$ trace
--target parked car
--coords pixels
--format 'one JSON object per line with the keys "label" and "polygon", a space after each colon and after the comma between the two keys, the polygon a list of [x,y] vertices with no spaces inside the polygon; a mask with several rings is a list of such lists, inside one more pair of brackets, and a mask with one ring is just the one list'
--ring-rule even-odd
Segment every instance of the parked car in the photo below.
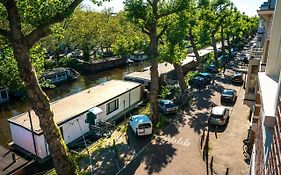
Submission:
{"label": "parked car", "polygon": [[235,102],[237,97],[237,93],[236,90],[230,89],[224,89],[222,93],[221,94],[221,102]]}
{"label": "parked car", "polygon": [[207,72],[214,73],[218,73],[218,69],[217,68],[214,64],[211,64],[205,67],[205,68]]}
{"label": "parked car", "polygon": [[210,84],[212,79],[211,74],[210,74],[206,72],[200,72],[197,76],[204,78],[208,84]]}
{"label": "parked car", "polygon": [[147,115],[133,115],[129,120],[129,124],[136,136],[152,135],[152,129],[153,131],[152,123],[150,119]]}
{"label": "parked car", "polygon": [[223,55],[219,57],[218,60],[218,61],[221,66],[225,65],[227,61],[227,57]]}
{"label": "parked car", "polygon": [[213,125],[226,125],[229,119],[229,111],[226,107],[222,106],[216,106],[212,108],[210,118],[210,124]]}
{"label": "parked car", "polygon": [[193,77],[190,81],[189,79],[189,85],[193,88],[205,88],[207,84],[206,78],[205,80],[204,78],[197,76]]}
{"label": "parked car", "polygon": [[232,78],[232,83],[243,83],[243,77],[241,73],[234,73],[233,77]]}
{"label": "parked car", "polygon": [[162,112],[164,114],[169,114],[176,113],[178,108],[177,107],[173,102],[174,101],[164,99],[160,99],[162,100],[159,100],[158,104],[160,112]]}

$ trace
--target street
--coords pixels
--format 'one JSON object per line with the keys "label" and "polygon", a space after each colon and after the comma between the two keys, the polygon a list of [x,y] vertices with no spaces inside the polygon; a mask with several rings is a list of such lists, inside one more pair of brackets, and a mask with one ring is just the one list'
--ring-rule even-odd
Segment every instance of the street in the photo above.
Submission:
{"label": "street", "polygon": [[[229,122],[226,126],[218,127],[210,127],[210,142],[209,159],[213,156],[214,161],[213,166],[214,173],[219,174],[225,174],[227,167],[231,174],[247,174],[248,167],[244,160],[242,148],[242,140],[246,137],[246,133],[249,122],[247,119],[248,111],[248,107],[244,105],[242,100],[244,91],[241,85],[232,85],[231,80],[233,73],[232,68],[238,65],[238,61],[231,62],[223,75],[221,73],[216,76],[214,85],[209,85],[205,90],[192,90],[192,101],[191,108],[185,113],[178,115],[174,122],[168,126],[162,134],[154,137],[150,143],[143,147],[132,162],[121,170],[118,174],[168,174],[194,174],[198,175],[207,173],[206,165],[202,158],[203,154],[200,145],[200,140],[203,130],[207,130],[207,122],[212,104],[221,105],[220,100],[220,93],[226,88],[235,89],[237,92],[237,99],[235,105],[223,104],[230,109],[230,118]],[[217,140],[215,137],[215,130],[217,133]],[[141,137],[137,139],[143,140]]]}

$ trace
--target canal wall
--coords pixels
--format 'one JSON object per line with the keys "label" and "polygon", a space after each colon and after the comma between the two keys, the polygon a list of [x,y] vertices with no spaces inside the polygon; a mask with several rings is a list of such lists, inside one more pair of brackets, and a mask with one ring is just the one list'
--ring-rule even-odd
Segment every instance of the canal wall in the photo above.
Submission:
{"label": "canal wall", "polygon": [[123,66],[127,64],[127,58],[121,58],[113,57],[111,58],[106,58],[105,60],[97,61],[89,63],[90,62],[84,62],[79,65],[78,70],[80,72],[83,74],[88,74],[97,72],[106,70],[117,67]]}

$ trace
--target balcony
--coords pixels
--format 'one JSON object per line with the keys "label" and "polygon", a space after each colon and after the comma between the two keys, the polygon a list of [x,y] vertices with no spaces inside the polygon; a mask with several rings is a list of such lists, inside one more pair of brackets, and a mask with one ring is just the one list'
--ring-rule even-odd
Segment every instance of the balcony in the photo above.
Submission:
{"label": "balcony", "polygon": [[263,72],[259,72],[258,77],[259,86],[260,94],[262,116],[264,121],[264,126],[272,128],[275,124],[276,117],[275,112],[275,108],[276,106],[275,101],[276,97],[278,94],[278,79],[274,78],[276,77],[271,77],[267,75]]}

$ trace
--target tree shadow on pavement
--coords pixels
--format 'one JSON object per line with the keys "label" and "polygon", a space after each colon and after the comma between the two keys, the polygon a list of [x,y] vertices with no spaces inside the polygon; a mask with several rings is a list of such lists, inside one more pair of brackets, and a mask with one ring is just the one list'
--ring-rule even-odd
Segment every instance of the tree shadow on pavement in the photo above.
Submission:
{"label": "tree shadow on pavement", "polygon": [[167,141],[166,141],[160,138],[155,138],[155,143],[151,144],[141,153],[142,155],[134,159],[120,174],[124,175],[128,175],[135,174],[138,168],[140,167],[138,174],[149,174],[158,173],[171,162],[173,158],[176,154],[176,148],[172,147],[174,146]]}
{"label": "tree shadow on pavement", "polygon": [[179,129],[180,127],[184,127],[186,123],[186,118],[183,116],[185,115],[184,112],[180,112],[182,113],[178,113],[176,117],[173,120],[165,129],[163,132],[164,135],[167,135],[172,137],[173,136],[174,136],[179,133]]}
{"label": "tree shadow on pavement", "polygon": [[208,112],[205,112],[201,113],[197,113],[192,116],[187,120],[189,120],[188,123],[190,127],[194,129],[194,133],[195,131],[196,133],[201,134],[203,130],[207,127],[208,121],[208,116],[209,116]]}

